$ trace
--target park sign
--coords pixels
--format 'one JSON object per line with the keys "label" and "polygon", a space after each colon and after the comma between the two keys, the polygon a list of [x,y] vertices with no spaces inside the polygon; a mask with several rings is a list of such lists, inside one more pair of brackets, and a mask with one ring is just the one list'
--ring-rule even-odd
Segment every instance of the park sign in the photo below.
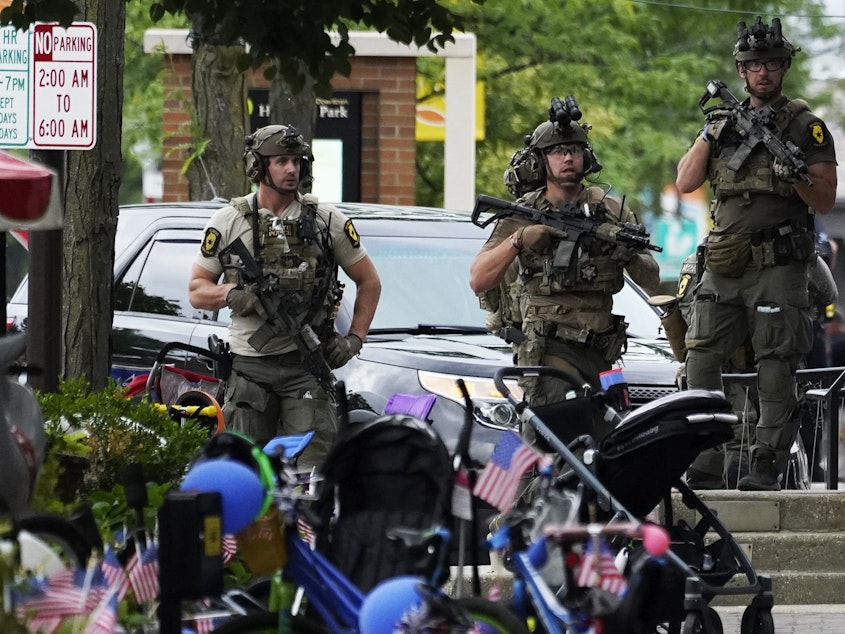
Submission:
{"label": "park sign", "polygon": [[97,30],[93,23],[75,22],[67,28],[51,23],[35,23],[26,33],[11,26],[0,27],[0,148],[63,149],[88,150],[94,147],[96,140],[96,82]]}

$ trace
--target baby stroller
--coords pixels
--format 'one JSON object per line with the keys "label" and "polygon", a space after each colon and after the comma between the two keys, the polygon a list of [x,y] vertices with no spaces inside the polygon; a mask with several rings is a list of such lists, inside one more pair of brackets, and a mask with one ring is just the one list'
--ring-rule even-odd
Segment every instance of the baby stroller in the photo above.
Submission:
{"label": "baby stroller", "polygon": [[[494,380],[498,389],[517,410],[523,423],[531,425],[571,471],[571,478],[584,490],[584,496],[606,521],[633,520],[646,516],[663,502],[665,527],[672,541],[667,557],[670,564],[662,568],[654,598],[638,616],[651,631],[722,633],[721,620],[709,603],[717,595],[752,595],[742,619],[742,634],[773,633],[771,579],[755,572],[746,554],[720,520],[680,478],[701,450],[721,444],[730,438],[735,417],[730,404],[721,392],[689,390],[658,399],[634,411],[623,419],[611,408],[604,392],[593,392],[589,384],[582,384],[580,396],[568,401],[532,410],[515,398],[504,383],[504,379],[531,376],[553,376],[578,385],[571,375],[559,369],[546,367],[510,367],[499,369]],[[567,437],[562,423],[573,410],[583,414],[585,401],[618,421],[617,427],[597,443],[588,436]],[[695,527],[674,523],[669,502],[673,486],[679,491],[684,504],[699,513],[701,519]],[[635,546],[629,553],[629,566],[634,565],[643,551]],[[747,583],[725,585],[738,575],[744,575]],[[556,421],[556,433],[544,422],[547,417]],[[712,531],[718,537],[714,542],[706,541]]]}
{"label": "baby stroller", "polygon": [[[423,574],[432,559],[423,553],[417,558],[401,540],[389,539],[390,530],[398,528],[427,529],[439,525],[449,526],[452,480],[451,459],[445,445],[424,419],[432,404],[406,403],[392,407],[390,401],[385,410],[391,414],[363,416],[356,411],[336,444],[326,457],[321,473],[323,479],[321,491],[312,509],[320,519],[317,546],[357,587],[366,592],[384,579],[407,574]],[[406,414],[401,411],[411,411],[417,415]]]}
{"label": "baby stroller", "polygon": [[[209,340],[210,348],[206,349],[179,342],[170,342],[161,348],[149,373],[137,376],[125,388],[126,398],[139,398],[145,396],[154,404],[159,406],[170,415],[172,419],[182,423],[189,419],[194,419],[211,434],[223,432],[224,424],[222,409],[225,381],[230,373],[231,361],[223,343],[215,338]],[[178,366],[189,353],[205,361],[213,375],[200,374]],[[183,355],[179,362],[173,360]]]}

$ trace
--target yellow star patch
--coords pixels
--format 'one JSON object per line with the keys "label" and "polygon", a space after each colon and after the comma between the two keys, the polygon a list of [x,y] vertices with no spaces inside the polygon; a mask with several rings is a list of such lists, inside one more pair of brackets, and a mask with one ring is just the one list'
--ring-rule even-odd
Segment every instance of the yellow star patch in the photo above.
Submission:
{"label": "yellow star patch", "polygon": [[215,257],[221,238],[221,234],[216,228],[208,228],[206,231],[201,248],[201,252],[204,257]]}
{"label": "yellow star patch", "polygon": [[822,125],[817,122],[812,124],[811,125],[811,136],[815,139],[816,143],[822,145],[825,141]]}
{"label": "yellow star patch", "polygon": [[360,237],[353,225],[351,220],[347,220],[344,226],[344,230],[354,249],[360,247]]}

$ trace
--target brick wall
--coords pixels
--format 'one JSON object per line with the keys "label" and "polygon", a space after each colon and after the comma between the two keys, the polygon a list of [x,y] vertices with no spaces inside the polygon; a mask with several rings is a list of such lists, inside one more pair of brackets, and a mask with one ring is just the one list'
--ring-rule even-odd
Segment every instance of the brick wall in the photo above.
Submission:
{"label": "brick wall", "polygon": [[[415,204],[415,91],[416,59],[412,57],[354,57],[351,61],[352,70],[349,77],[335,76],[332,83],[335,90],[362,92],[361,201],[389,204]],[[180,173],[187,154],[185,148],[190,142],[191,66],[189,55],[164,56],[163,157],[163,201],[187,201],[188,187],[186,178]],[[255,87],[267,86],[260,74],[254,74],[252,81]]]}

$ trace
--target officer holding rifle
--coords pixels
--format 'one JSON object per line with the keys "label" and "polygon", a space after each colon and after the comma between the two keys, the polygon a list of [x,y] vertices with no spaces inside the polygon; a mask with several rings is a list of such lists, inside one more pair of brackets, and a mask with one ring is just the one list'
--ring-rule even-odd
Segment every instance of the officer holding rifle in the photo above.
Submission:
{"label": "officer holding rifle", "polygon": [[[300,191],[311,182],[310,167],[313,158],[310,147],[292,125],[268,125],[246,137],[243,159],[249,179],[257,185],[257,192],[236,198],[213,215],[206,227],[203,244],[195,259],[189,282],[189,300],[195,308],[218,310],[228,306],[232,315],[228,339],[233,355],[231,376],[227,380],[223,408],[227,427],[248,434],[260,445],[280,434],[290,435],[314,431],[315,436],[299,459],[299,467],[318,467],[335,440],[338,430],[331,370],[345,364],[359,352],[374,315],[381,291],[379,276],[351,221],[332,205],[319,204],[315,196]],[[339,334],[334,331],[334,321],[342,290],[337,278],[340,266],[358,287],[349,333]]]}
{"label": "officer holding rifle", "polygon": [[[750,472],[737,483],[741,490],[778,490],[791,445],[797,433],[795,410],[797,405],[795,372],[802,357],[812,346],[812,315],[808,291],[808,266],[815,261],[813,209],[826,214],[834,205],[837,183],[834,144],[826,125],[800,100],[791,100],[782,94],[782,85],[797,49],[782,35],[780,19],[774,18],[770,27],[759,18],[751,27],[740,21],[734,53],[738,75],[744,80],[749,97],[740,104],[720,81],[710,81],[699,105],[707,116],[704,128],[679,163],[676,184],[681,193],[692,192],[709,180],[714,195],[713,226],[707,241],[704,272],[695,293],[693,312],[686,337],[687,349],[686,371],[689,388],[722,389],[721,368],[750,334],[757,369],[760,407]],[[708,109],[703,106],[714,97],[722,97],[722,103]]]}
{"label": "officer holding rifle", "polygon": [[[564,229],[533,221],[524,214],[515,213],[498,218],[494,231],[471,265],[470,287],[480,295],[500,285],[515,263],[523,340],[517,347],[517,364],[522,366],[549,365],[573,372],[598,390],[600,385],[599,373],[611,369],[626,345],[626,323],[623,317],[612,314],[613,294],[623,288],[623,271],[627,269],[635,281],[653,293],[659,283],[659,266],[647,249],[581,232]],[[516,204],[541,211],[550,220],[567,216],[579,221],[594,220],[600,232],[611,234],[623,224],[638,225],[635,215],[600,186],[585,185],[584,178],[602,169],[586,137],[589,126],[576,123],[581,114],[571,95],[563,102],[553,98],[549,121],[538,126],[512,162],[505,179],[511,190],[522,194]],[[552,377],[524,379],[526,402],[533,407],[563,401],[574,386]],[[606,432],[601,420],[593,420],[596,439]],[[528,441],[534,441],[532,430],[522,430]]]}

